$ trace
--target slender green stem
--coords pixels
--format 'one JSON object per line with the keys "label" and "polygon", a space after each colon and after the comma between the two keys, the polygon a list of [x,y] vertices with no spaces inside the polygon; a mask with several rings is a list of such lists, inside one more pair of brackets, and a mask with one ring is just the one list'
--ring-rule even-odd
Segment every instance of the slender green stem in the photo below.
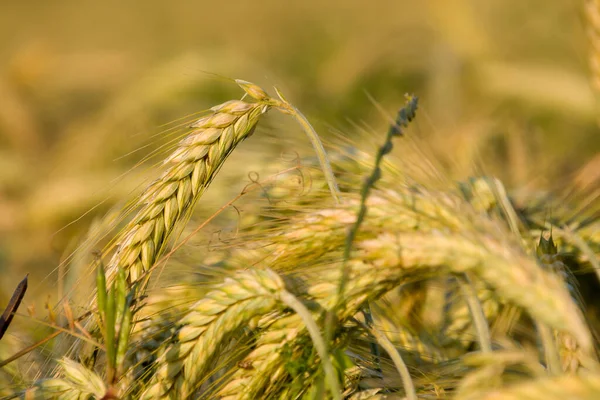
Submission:
{"label": "slender green stem", "polygon": [[342,398],[341,392],[337,377],[329,356],[326,343],[320,333],[319,329],[310,312],[294,295],[286,291],[283,291],[280,296],[281,301],[296,312],[302,319],[310,335],[314,345],[322,361],[325,374],[325,378],[330,391],[334,400],[341,400]]}
{"label": "slender green stem", "polygon": [[396,124],[389,128],[384,144],[379,149],[376,155],[374,167],[370,175],[366,180],[361,189],[361,193],[360,206],[355,223],[350,230],[346,238],[343,254],[342,270],[341,271],[336,304],[334,310],[334,312],[341,307],[344,291],[351,272],[348,263],[353,243],[367,213],[367,209],[366,202],[371,190],[381,177],[381,164],[384,156],[392,151],[393,147],[392,138],[402,135],[401,127],[406,127],[415,116],[418,105],[418,98],[411,95],[406,95],[406,101],[405,105],[399,112],[396,120]]}

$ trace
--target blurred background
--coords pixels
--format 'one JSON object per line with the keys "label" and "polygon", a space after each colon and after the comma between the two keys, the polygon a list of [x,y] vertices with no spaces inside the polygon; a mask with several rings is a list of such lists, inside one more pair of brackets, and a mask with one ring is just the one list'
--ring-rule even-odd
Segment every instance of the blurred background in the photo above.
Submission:
{"label": "blurred background", "polygon": [[[460,179],[483,173],[501,178],[509,189],[550,190],[568,186],[597,187],[600,172],[598,116],[589,63],[591,52],[584,2],[535,0],[386,0],[371,2],[354,0],[285,2],[272,0],[228,2],[186,1],[109,2],[60,1],[4,2],[0,7],[0,275],[0,304],[2,308],[25,273],[30,273],[30,288],[25,307],[37,296],[57,298],[58,265],[92,223],[120,202],[127,201],[143,181],[154,176],[146,167],[127,172],[150,152],[165,144],[162,125],[241,95],[240,89],[223,77],[247,79],[269,89],[276,84],[313,123],[324,140],[333,143],[340,134],[355,145],[380,143],[389,121],[403,101],[403,93],[414,92],[421,100],[416,132],[450,177]],[[240,179],[217,180],[205,204],[214,211],[224,201],[217,188],[230,185],[230,194],[238,193],[247,182],[248,172],[307,141],[301,132],[286,120],[269,116],[260,136],[255,134],[227,164],[226,171]]]}

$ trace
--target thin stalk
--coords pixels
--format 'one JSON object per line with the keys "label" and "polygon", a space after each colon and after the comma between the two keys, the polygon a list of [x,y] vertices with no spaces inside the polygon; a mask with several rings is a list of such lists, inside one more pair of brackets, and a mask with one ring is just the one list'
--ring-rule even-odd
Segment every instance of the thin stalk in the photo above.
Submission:
{"label": "thin stalk", "polygon": [[547,370],[552,375],[560,375],[562,371],[561,361],[560,358],[552,330],[542,322],[536,321],[535,323],[544,352]]}
{"label": "thin stalk", "polygon": [[417,400],[416,390],[408,369],[406,364],[393,344],[384,333],[380,332],[376,327],[361,323],[375,338],[380,346],[387,352],[395,366],[402,380],[407,400]]}
{"label": "thin stalk", "polygon": [[[371,353],[373,354],[375,367],[377,372],[382,372],[381,368],[380,359],[381,354],[379,348],[376,343],[371,342],[370,345]],[[362,311],[365,321],[366,326],[370,328],[374,326],[374,323],[371,308],[369,303]],[[327,335],[330,333],[327,331]],[[329,338],[329,336],[325,337]]]}
{"label": "thin stalk", "polygon": [[370,175],[366,180],[361,189],[361,193],[360,206],[355,223],[350,230],[346,238],[343,254],[343,259],[340,280],[338,287],[336,306],[334,306],[334,315],[341,306],[344,291],[351,272],[348,263],[353,243],[365,217],[367,212],[366,202],[371,190],[381,177],[381,164],[384,156],[392,151],[393,147],[392,139],[403,134],[401,128],[408,126],[409,122],[414,118],[418,105],[418,98],[411,95],[406,95],[406,101],[405,105],[398,113],[395,125],[391,126],[388,132],[384,143],[379,149],[376,155],[374,167]]}
{"label": "thin stalk", "polygon": [[329,187],[331,193],[336,203],[339,204],[340,202],[339,196],[340,192],[337,183],[324,147],[318,135],[308,120],[297,108],[290,104],[289,106],[293,116],[296,118],[297,122],[301,125],[308,137],[315,151]]}
{"label": "thin stalk", "polygon": [[463,274],[456,277],[460,286],[468,306],[477,334],[480,346],[482,352],[492,352],[491,339],[488,325],[480,302],[477,296],[477,294],[467,274]]}
{"label": "thin stalk", "polygon": [[332,169],[325,149],[316,131],[302,112],[286,100],[276,87],[275,89],[280,99],[281,100],[272,99],[267,103],[270,105],[272,104],[284,113],[292,115],[301,126],[308,137],[314,149],[324,174],[332,196],[338,205],[340,202],[340,193],[335,176]]}
{"label": "thin stalk", "polygon": [[296,312],[302,319],[310,335],[316,349],[322,362],[326,381],[332,396],[334,400],[341,400],[342,396],[340,388],[333,365],[328,354],[327,345],[320,333],[320,331],[309,310],[292,294],[284,290],[280,295],[280,300],[285,304]]}

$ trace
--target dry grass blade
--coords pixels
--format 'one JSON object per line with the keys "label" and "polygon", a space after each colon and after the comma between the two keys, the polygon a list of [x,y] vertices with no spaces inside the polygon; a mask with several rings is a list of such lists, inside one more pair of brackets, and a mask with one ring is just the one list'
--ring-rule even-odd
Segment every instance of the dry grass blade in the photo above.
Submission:
{"label": "dry grass blade", "polygon": [[3,337],[11,322],[24,296],[27,289],[28,274],[17,286],[10,300],[3,313],[0,317],[0,339]]}

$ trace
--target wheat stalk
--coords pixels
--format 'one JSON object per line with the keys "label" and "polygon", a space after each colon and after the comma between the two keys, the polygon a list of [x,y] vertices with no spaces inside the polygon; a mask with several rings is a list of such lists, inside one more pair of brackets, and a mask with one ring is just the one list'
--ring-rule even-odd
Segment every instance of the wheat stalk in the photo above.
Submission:
{"label": "wheat stalk", "polygon": [[[451,288],[448,298],[444,315],[443,337],[452,341],[456,341],[466,347],[475,339],[475,333],[469,309],[463,298],[460,294],[459,288]],[[480,282],[476,282],[476,288],[477,296],[482,306],[486,319],[490,322],[494,320],[499,314],[501,304],[494,292]]]}
{"label": "wheat stalk", "polygon": [[422,360],[435,363],[439,363],[448,359],[443,349],[438,347],[418,336],[409,329],[400,325],[394,321],[391,314],[398,307],[381,310],[380,305],[375,303],[373,316],[375,321],[374,326],[378,328],[380,331],[385,332],[386,336],[398,347],[417,356],[419,360]]}
{"label": "wheat stalk", "polygon": [[365,323],[364,327],[369,330],[382,348],[388,353],[394,364],[402,380],[404,389],[407,395],[406,398],[409,400],[417,400],[414,384],[412,380],[406,364],[395,347],[386,335],[374,327],[370,328]]}

